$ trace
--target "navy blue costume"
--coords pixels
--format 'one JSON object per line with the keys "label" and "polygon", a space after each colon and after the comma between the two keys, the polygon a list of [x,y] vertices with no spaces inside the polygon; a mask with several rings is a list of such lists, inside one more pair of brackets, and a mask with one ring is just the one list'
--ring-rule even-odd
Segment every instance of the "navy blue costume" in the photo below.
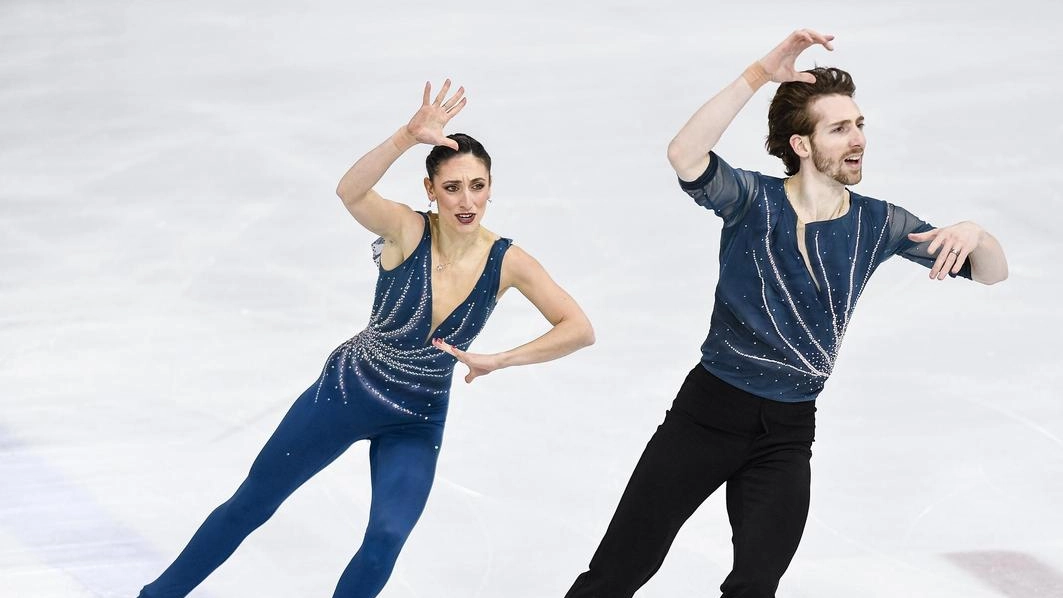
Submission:
{"label": "navy blue costume", "polygon": [[[906,235],[932,228],[900,207],[850,192],[849,211],[836,219],[805,224],[805,239],[810,269],[798,250],[797,215],[787,198],[782,179],[733,168],[713,153],[705,173],[694,181],[680,181],[681,186],[699,205],[713,210],[724,220],[720,250],[720,274],[709,333],[702,347],[702,360],[689,373],[665,418],[645,448],[588,570],[578,577],[565,598],[629,598],[659,569],[678,530],[707,497],[724,484],[734,552],[733,568],[721,586],[722,598],[772,598],[803,534],[809,503],[811,445],[814,441],[816,399],[830,373],[856,304],[874,270],[890,256],[900,255],[930,268],[936,259],[926,251],[930,242],[914,243]],[[959,274],[971,278],[969,261]]]}
{"label": "navy blue costume", "polygon": [[[714,210],[723,220],[720,253],[720,274],[709,333],[702,347],[702,365],[712,374],[734,386],[761,397],[786,402],[814,400],[829,377],[855,307],[874,270],[887,259],[896,254],[930,268],[937,258],[926,251],[931,241],[916,243],[906,236],[934,228],[900,207],[851,192],[849,211],[837,219],[806,223],[805,234],[811,273],[797,250],[797,216],[786,196],[782,179],[733,168],[713,153],[711,164],[700,178],[680,185],[699,205]],[[968,261],[957,275],[970,278],[970,265]]]}
{"label": "navy blue costume", "polygon": [[172,565],[155,581],[143,588],[141,598],[167,598],[185,596],[228,558],[247,535],[266,521],[289,495],[358,440],[370,440],[372,503],[364,542],[343,573],[335,591],[334,598],[369,598],[377,595],[389,577],[401,548],[420,515],[430,490],[441,443],[455,358],[431,346],[431,338],[439,338],[465,351],[482,328],[496,303],[503,257],[512,241],[502,238],[493,243],[485,268],[469,296],[433,332],[432,325],[431,240],[429,216],[423,212],[424,230],[418,246],[406,260],[392,270],[384,270],[379,261],[384,240],[374,242],[374,255],[379,271],[374,304],[367,328],[332,351],[319,377],[295,402],[253,463],[249,475],[233,496],[211,513]]}

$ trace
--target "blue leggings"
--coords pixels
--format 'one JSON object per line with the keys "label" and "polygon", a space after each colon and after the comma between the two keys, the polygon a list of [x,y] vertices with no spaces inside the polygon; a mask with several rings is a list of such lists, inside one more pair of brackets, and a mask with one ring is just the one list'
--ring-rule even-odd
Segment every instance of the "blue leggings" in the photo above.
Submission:
{"label": "blue leggings", "polygon": [[233,553],[245,537],[267,520],[288,496],[357,441],[369,438],[372,492],[369,521],[363,543],[340,577],[333,598],[369,598],[377,596],[388,579],[402,547],[424,508],[433,480],[444,423],[420,420],[353,390],[350,378],[346,382],[349,403],[340,398],[335,370],[329,370],[317,399],[318,382],[301,395],[285,416],[252,465],[249,475],[230,499],[213,510],[178,557],[159,578],[142,589],[140,598],[184,597]]}

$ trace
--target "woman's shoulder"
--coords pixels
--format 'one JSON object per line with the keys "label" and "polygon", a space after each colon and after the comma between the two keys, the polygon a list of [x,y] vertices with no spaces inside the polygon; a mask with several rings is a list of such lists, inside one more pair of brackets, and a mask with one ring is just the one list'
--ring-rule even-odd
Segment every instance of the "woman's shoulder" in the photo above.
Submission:
{"label": "woman's shoulder", "polygon": [[503,276],[509,278],[519,278],[533,269],[542,267],[536,259],[523,248],[512,241],[511,239],[499,236],[494,243],[497,245],[501,245],[500,250],[504,252],[501,267]]}
{"label": "woman's shoulder", "polygon": [[481,226],[480,228],[481,242],[488,247],[492,247],[501,241],[507,246],[513,243],[512,239],[507,238],[485,227]]}

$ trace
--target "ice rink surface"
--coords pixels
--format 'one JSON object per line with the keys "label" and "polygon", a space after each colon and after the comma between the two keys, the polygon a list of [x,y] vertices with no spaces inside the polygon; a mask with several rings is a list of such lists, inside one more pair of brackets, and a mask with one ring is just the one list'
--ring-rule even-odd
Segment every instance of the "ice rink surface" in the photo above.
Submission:
{"label": "ice rink surface", "polygon": [[[1063,378],[1059,219],[1063,204],[1059,6],[1046,0],[878,3],[825,2],[656,2],[417,3],[227,1],[153,2],[4,0],[0,10],[0,596],[23,598],[132,597],[173,558],[208,512],[231,493],[290,403],[316,376],[326,355],[367,321],[375,276],[367,233],[352,220],[333,193],[346,167],[405,123],[419,104],[422,84],[449,76],[468,90],[469,104],[448,129],[478,136],[494,157],[494,190],[485,225],[524,246],[582,304],[597,328],[598,344],[559,362],[500,371],[466,386],[456,375],[446,439],[432,496],[382,597],[561,597],[596,548],[635,461],[692,364],[709,325],[720,222],[681,193],[665,157],[666,144],[695,109],[798,26],[836,34],[836,52],[811,49],[798,66],[837,65],[853,73],[869,139],[861,193],[897,203],[936,225],[972,219],[997,235],[1009,254],[1011,278],[992,288],[961,280],[930,282],[926,270],[898,258],[881,267],[858,309],[834,374],[819,400],[811,511],[802,545],[778,592],[784,598],[1063,597]],[[361,442],[297,493],[192,596],[328,597],[360,541],[369,509],[367,445]],[[729,531],[721,493],[710,498],[680,533],[663,567],[638,597],[713,596],[730,566]],[[773,85],[755,95],[716,148],[733,165],[779,175],[782,165],[761,149]],[[542,317],[516,292],[507,295],[473,349],[486,352],[510,349],[547,329]],[[383,195],[425,210],[422,146],[402,157],[377,188]]]}

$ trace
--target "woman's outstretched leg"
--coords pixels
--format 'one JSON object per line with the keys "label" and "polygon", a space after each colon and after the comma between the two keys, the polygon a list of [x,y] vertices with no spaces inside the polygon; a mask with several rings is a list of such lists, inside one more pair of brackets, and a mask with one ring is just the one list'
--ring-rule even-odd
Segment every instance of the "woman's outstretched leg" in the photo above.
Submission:
{"label": "woman's outstretched leg", "polygon": [[342,429],[337,412],[332,414],[333,403],[314,403],[315,386],[305,392],[294,404],[255,460],[247,477],[232,497],[213,511],[207,518],[178,557],[159,578],[142,589],[141,598],[176,598],[185,596],[228,558],[248,535],[267,520],[287,497],[306,481],[330,463],[357,439]]}

